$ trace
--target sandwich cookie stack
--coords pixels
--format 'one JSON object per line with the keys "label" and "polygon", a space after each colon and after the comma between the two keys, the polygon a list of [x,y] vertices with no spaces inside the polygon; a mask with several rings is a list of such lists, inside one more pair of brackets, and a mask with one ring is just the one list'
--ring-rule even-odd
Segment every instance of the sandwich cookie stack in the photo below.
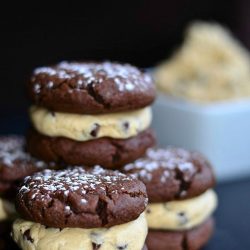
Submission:
{"label": "sandwich cookie stack", "polygon": [[14,206],[14,199],[17,191],[17,187],[24,177],[49,167],[43,162],[32,157],[25,151],[25,141],[23,137],[17,136],[6,136],[4,137],[0,137],[0,249],[7,249],[6,242],[9,236],[12,220],[15,218],[16,214]]}
{"label": "sandwich cookie stack", "polygon": [[145,185],[134,177],[120,173],[116,170],[144,155],[147,149],[155,144],[154,135],[150,128],[152,117],[150,106],[156,96],[153,82],[150,77],[133,66],[107,62],[101,63],[74,63],[62,62],[55,66],[39,68],[35,70],[28,86],[29,94],[34,105],[30,110],[30,115],[33,127],[27,138],[27,149],[33,156],[48,162],[54,162],[63,169],[56,171],[47,170],[26,178],[17,196],[16,206],[21,218],[13,224],[13,238],[20,248],[26,250],[47,249],[76,250],[80,249],[101,250],[143,250],[147,232],[147,223],[143,212],[146,208],[148,199]]}
{"label": "sandwich cookie stack", "polygon": [[49,170],[36,174],[31,177],[26,178],[23,185],[20,189],[17,198],[17,209],[22,218],[15,221],[12,234],[14,239],[21,249],[30,250],[53,250],[57,249],[66,250],[77,250],[81,249],[90,250],[145,250],[144,244],[147,233],[147,223],[143,212],[147,205],[147,197],[145,185],[140,181],[117,171],[105,170],[100,167],[95,167],[91,169],[80,167],[76,167],[58,171]]}
{"label": "sandwich cookie stack", "polygon": [[147,149],[155,143],[154,135],[149,128],[152,118],[150,105],[155,97],[154,85],[150,77],[133,66],[107,62],[101,63],[74,63],[62,62],[55,66],[36,68],[28,86],[29,94],[34,105],[31,107],[30,114],[34,130],[29,132],[28,143],[28,150],[33,155],[48,162],[51,161],[74,165],[85,165],[89,166],[100,165],[106,168],[115,169],[135,160],[143,155]]}
{"label": "sandwich cookie stack", "polygon": [[149,230],[146,242],[149,250],[198,250],[208,241],[213,231],[213,220],[211,216],[217,205],[217,197],[215,193],[212,189],[215,183],[215,178],[211,167],[207,160],[201,155],[197,153],[188,151],[178,148],[154,148],[148,150],[145,156],[131,164],[126,165],[123,170],[124,173],[131,174],[135,176],[146,185],[149,201],[149,205],[147,209],[146,214]]}

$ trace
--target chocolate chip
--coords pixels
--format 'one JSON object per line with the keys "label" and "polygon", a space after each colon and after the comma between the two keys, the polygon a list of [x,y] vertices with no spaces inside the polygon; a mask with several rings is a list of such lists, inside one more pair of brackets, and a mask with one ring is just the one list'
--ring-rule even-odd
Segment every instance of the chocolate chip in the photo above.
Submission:
{"label": "chocolate chip", "polygon": [[96,123],[95,123],[92,130],[91,129],[90,135],[93,137],[97,137],[100,127],[100,125]]}
{"label": "chocolate chip", "polygon": [[91,237],[98,237],[99,235],[99,233],[93,232],[91,232]]}
{"label": "chocolate chip", "polygon": [[25,231],[23,235],[24,239],[25,239],[31,242],[32,244],[34,241],[31,236],[30,233],[30,229],[29,229]]}
{"label": "chocolate chip", "polygon": [[128,130],[130,125],[129,122],[124,122],[123,125],[124,129],[127,130]]}
{"label": "chocolate chip", "polygon": [[56,115],[54,111],[50,111],[52,116],[55,117]]}
{"label": "chocolate chip", "polygon": [[170,211],[172,210],[170,209],[168,203],[163,203],[163,206],[165,210]]}
{"label": "chocolate chip", "polygon": [[151,211],[148,207],[146,210],[147,215],[148,214],[152,213],[151,212]]}
{"label": "chocolate chip", "polygon": [[93,242],[92,243],[93,250],[98,250],[101,246],[101,244],[97,244]]}
{"label": "chocolate chip", "polygon": [[117,246],[117,249],[119,250],[123,250],[127,249],[127,246],[129,245],[126,244],[122,246]]}
{"label": "chocolate chip", "polygon": [[184,190],[180,192],[179,197],[185,197],[187,193],[187,192],[188,191]]}
{"label": "chocolate chip", "polygon": [[185,225],[188,221],[188,219],[185,213],[186,212],[180,212],[176,215],[178,215],[178,218],[180,225]]}

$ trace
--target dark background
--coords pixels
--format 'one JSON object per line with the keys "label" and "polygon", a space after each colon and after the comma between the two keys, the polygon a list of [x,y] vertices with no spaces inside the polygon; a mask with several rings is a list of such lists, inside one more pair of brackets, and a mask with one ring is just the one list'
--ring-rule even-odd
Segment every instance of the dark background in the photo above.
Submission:
{"label": "dark background", "polygon": [[[215,20],[225,25],[242,41],[244,45],[250,48],[250,1],[246,0],[231,1],[225,0],[189,0],[161,1],[149,0],[119,1],[81,1],[81,5],[77,4],[72,1],[64,3],[60,2],[55,6],[44,1],[36,2],[36,6],[23,6],[24,2],[8,2],[9,6],[8,10],[1,6],[0,10],[1,28],[0,39],[1,43],[0,50],[1,59],[0,70],[1,77],[0,94],[0,134],[15,133],[24,133],[28,125],[27,109],[28,105],[25,95],[25,85],[30,73],[34,67],[50,64],[63,60],[82,60],[87,59],[101,60],[105,59],[128,62],[141,67],[151,67],[167,57],[182,42],[184,28],[193,20]],[[219,195],[220,205],[215,215],[217,223],[216,233],[205,250],[250,250],[250,200],[249,196],[250,190],[250,179],[233,182],[220,183],[217,190]]]}
{"label": "dark background", "polygon": [[215,20],[229,27],[243,42],[246,46],[250,47],[250,1],[246,0],[233,1],[223,0],[177,0],[173,1],[138,0],[134,1],[78,1],[78,5],[72,1],[61,2],[53,6],[53,2],[47,3],[43,1],[35,5],[24,6],[22,2],[9,2],[9,9],[1,8],[1,64],[0,68],[1,78],[0,99],[1,133],[14,132],[22,133],[25,129],[27,121],[26,111],[28,106],[25,96],[25,84],[31,71],[35,67],[53,63],[63,60],[80,60],[89,59],[100,60],[107,59],[128,62],[141,67],[150,67],[167,57],[182,40],[184,28],[193,20]]}

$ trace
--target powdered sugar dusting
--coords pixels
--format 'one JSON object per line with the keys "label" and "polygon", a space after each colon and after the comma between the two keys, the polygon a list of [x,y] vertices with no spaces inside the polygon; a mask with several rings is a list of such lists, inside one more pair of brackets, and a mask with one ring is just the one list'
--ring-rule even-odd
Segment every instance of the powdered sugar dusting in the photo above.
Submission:
{"label": "powdered sugar dusting", "polygon": [[164,183],[170,176],[170,172],[176,169],[182,172],[188,172],[190,176],[196,172],[196,168],[193,162],[192,155],[193,153],[183,149],[179,148],[167,147],[169,148],[152,148],[147,150],[145,157],[137,160],[133,163],[129,164],[124,167],[125,172],[130,172],[136,177],[140,178],[144,180],[151,181],[153,172],[159,169],[163,170],[162,174],[159,180]]}
{"label": "powdered sugar dusting", "polygon": [[46,166],[46,164],[42,161],[37,160],[32,157],[24,150],[25,146],[25,141],[23,137],[19,136],[11,136],[7,137],[0,137],[0,163],[1,163],[6,167],[13,167],[17,161],[20,168],[21,167],[31,163],[38,168],[42,168]]}
{"label": "powdered sugar dusting", "polygon": [[[32,192],[31,196],[32,198],[43,200],[54,195],[61,195],[65,197],[65,200],[72,193],[77,193],[81,197],[80,201],[81,205],[86,205],[88,201],[86,194],[90,193],[94,194],[98,192],[106,193],[107,188],[112,190],[111,193],[117,192],[115,193],[123,192],[123,187],[124,183],[133,181],[132,177],[121,173],[117,171],[111,171],[105,170],[99,166],[96,166],[92,169],[85,169],[82,167],[71,167],[67,169],[58,171],[52,170],[45,170],[32,176],[27,177],[24,182],[24,185],[20,189],[18,194],[22,196],[28,192]],[[69,207],[65,207],[66,211],[71,209]]]}
{"label": "powdered sugar dusting", "polygon": [[[48,88],[53,88],[55,82],[59,79],[65,80],[70,79],[72,80],[71,89],[80,90],[81,88],[85,88],[90,84],[94,86],[108,81],[116,83],[117,88],[120,92],[127,91],[127,92],[132,91],[136,88],[142,91],[147,90],[153,83],[152,78],[147,74],[142,72],[135,67],[128,64],[124,64],[112,63],[108,61],[101,63],[78,63],[76,62],[72,63],[64,61],[60,63],[53,67],[41,67],[34,70],[34,74],[31,79],[34,84],[33,92],[40,95],[41,89],[45,83]],[[41,82],[38,81],[39,78]]]}

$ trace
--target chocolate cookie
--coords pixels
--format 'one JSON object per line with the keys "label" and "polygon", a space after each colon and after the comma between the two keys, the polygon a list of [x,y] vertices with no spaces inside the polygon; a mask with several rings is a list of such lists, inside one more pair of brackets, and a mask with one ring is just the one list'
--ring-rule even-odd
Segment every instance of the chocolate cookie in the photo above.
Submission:
{"label": "chocolate cookie", "polygon": [[72,113],[97,114],[102,113],[108,113],[132,110],[141,108],[150,105],[153,101],[155,97],[155,90],[153,82],[149,75],[128,64],[122,64],[107,62],[98,63],[84,62],[62,62],[54,66],[37,68],[33,73],[30,83],[28,85],[29,94],[32,100],[36,105],[45,107],[50,110]]}
{"label": "chocolate cookie", "polygon": [[127,165],[123,168],[123,172],[135,175],[137,177],[146,185],[149,198],[149,202],[164,202],[174,200],[191,198],[199,195],[214,186],[215,182],[215,178],[210,164],[202,155],[196,152],[190,152],[184,149],[167,147],[166,149],[156,148],[147,149],[146,155],[142,158],[137,160],[133,163]]}
{"label": "chocolate cookie", "polygon": [[82,228],[86,228],[109,227],[125,223],[136,219],[144,211],[147,204],[147,198],[146,189],[143,183],[132,177],[120,173],[116,171],[105,170],[98,166],[90,169],[78,167],[58,171],[52,170],[46,170],[26,178],[22,187],[21,187],[17,196],[16,207],[18,211],[25,219],[42,224],[46,226],[57,228],[73,227]]}
{"label": "chocolate cookie", "polygon": [[85,165],[89,166],[100,165],[106,168],[118,168],[130,162],[132,162],[143,155],[147,149],[155,144],[155,137],[152,130],[149,129],[140,133],[136,136],[128,139],[99,138],[94,140],[80,142],[61,137],[56,137],[54,138],[42,135],[34,130],[31,130],[27,139],[27,147],[29,152],[36,157],[48,162],[52,161],[57,162],[64,162],[73,165]]}
{"label": "chocolate cookie", "polygon": [[150,230],[148,234],[146,242],[149,250],[186,250],[198,250],[206,244],[212,235],[214,226],[214,222],[212,218],[210,218],[201,225],[193,229],[186,231],[158,231]]}
{"label": "chocolate cookie", "polygon": [[4,137],[0,137],[0,192],[9,186],[11,181],[12,182],[23,178],[47,167],[47,164],[30,156],[25,150],[25,141],[23,137],[19,136],[8,136]]}

